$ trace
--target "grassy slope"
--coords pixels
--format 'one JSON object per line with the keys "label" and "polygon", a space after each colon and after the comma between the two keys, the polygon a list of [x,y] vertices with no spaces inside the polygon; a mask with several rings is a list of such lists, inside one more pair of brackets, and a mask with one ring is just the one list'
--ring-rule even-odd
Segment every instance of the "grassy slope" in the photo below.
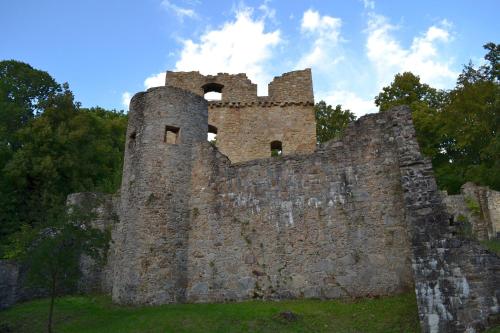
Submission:
{"label": "grassy slope", "polygon": [[[194,304],[168,305],[153,307],[128,307],[113,305],[108,297],[102,296],[89,297],[81,296],[71,296],[58,299],[56,303],[54,331],[58,333],[101,332],[111,333],[134,332],[140,333],[165,332],[277,332],[419,332],[415,297],[412,292],[402,295],[377,299],[365,299],[354,302],[307,300],[297,300],[277,302],[252,301],[239,303],[213,304]],[[0,332],[45,332],[46,319],[49,301],[45,299],[21,304],[0,313]],[[298,315],[298,321],[288,322],[277,315],[283,311],[292,311]],[[500,326],[487,331],[489,333],[500,333]]]}
{"label": "grassy slope", "polygon": [[[108,297],[101,296],[91,297],[74,296],[58,299],[55,308],[55,332],[142,332],[258,332],[419,332],[415,297],[413,293],[398,296],[376,299],[366,299],[353,302],[309,300],[299,300],[276,302],[253,301],[238,303],[214,304],[190,304],[132,308],[113,305]],[[0,313],[0,323],[6,324],[17,332],[44,332],[49,301],[45,299],[21,304]],[[283,311],[292,311],[299,315],[298,320],[290,322],[280,318],[278,314]]]}

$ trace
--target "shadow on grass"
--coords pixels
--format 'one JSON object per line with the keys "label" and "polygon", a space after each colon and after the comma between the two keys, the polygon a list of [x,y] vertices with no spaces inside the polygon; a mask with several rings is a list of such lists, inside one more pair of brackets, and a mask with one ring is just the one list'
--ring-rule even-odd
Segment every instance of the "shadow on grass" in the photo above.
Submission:
{"label": "shadow on grass", "polygon": [[[143,307],[120,306],[112,304],[110,298],[105,296],[69,296],[57,299],[55,307],[54,331],[59,333],[70,332],[142,332],[147,333],[164,332],[340,332],[420,332],[415,297],[413,292],[396,296],[373,299],[363,299],[354,301],[324,300],[252,301],[237,303],[213,304],[184,304]],[[0,312],[0,323],[5,323],[4,332],[45,332],[49,300],[43,299],[20,304],[10,309]],[[282,314],[288,312],[294,315],[293,320]]]}

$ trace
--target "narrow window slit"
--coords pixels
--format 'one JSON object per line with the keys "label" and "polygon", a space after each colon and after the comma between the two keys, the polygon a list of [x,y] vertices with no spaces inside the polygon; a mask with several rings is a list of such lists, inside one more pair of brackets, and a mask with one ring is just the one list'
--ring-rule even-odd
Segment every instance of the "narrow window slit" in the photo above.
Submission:
{"label": "narrow window slit", "polygon": [[271,155],[273,157],[283,156],[282,155],[283,152],[282,147],[282,142],[280,141],[273,141],[270,143]]}
{"label": "narrow window slit", "polygon": [[216,144],[217,136],[217,127],[214,126],[209,124],[208,127],[207,140],[211,143],[215,145]]}
{"label": "narrow window slit", "polygon": [[136,142],[136,138],[137,134],[135,130],[130,134],[129,133],[129,138],[128,145],[129,149],[133,149],[135,146]]}
{"label": "narrow window slit", "polygon": [[179,137],[179,133],[180,129],[177,127],[167,125],[166,127],[165,125],[164,141],[165,143],[170,144],[175,144],[179,143],[178,141]]}

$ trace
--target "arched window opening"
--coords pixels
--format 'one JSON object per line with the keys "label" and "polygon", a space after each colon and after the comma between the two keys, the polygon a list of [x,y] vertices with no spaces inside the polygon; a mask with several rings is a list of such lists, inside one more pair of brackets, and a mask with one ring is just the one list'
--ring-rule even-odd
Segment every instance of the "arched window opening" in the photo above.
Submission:
{"label": "arched window opening", "polygon": [[282,155],[283,152],[282,147],[282,142],[280,141],[273,141],[270,143],[271,155],[273,157],[283,156]]}
{"label": "arched window opening", "polygon": [[209,93],[205,93],[204,98],[208,101],[221,101],[222,99],[222,95],[221,93],[213,92],[207,92]]}
{"label": "arched window opening", "polygon": [[170,144],[177,144],[179,140],[179,133],[180,129],[177,127],[167,125],[166,127],[165,125],[164,141],[165,143]]}
{"label": "arched window opening", "polygon": [[208,131],[207,140],[211,143],[215,145],[216,145],[217,137],[217,127],[214,126],[209,124],[208,127]]}
{"label": "arched window opening", "polygon": [[208,101],[221,101],[222,99],[222,90],[224,86],[220,84],[216,83],[208,83],[204,85],[203,84],[202,88],[204,92],[204,98]]}

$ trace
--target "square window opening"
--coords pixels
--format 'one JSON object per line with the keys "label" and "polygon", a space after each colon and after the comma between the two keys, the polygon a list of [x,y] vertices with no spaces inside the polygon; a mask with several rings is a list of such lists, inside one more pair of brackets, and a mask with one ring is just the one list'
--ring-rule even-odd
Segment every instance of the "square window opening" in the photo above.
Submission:
{"label": "square window opening", "polygon": [[179,142],[179,135],[180,129],[177,127],[167,125],[166,127],[165,125],[164,142],[167,144],[178,144]]}

